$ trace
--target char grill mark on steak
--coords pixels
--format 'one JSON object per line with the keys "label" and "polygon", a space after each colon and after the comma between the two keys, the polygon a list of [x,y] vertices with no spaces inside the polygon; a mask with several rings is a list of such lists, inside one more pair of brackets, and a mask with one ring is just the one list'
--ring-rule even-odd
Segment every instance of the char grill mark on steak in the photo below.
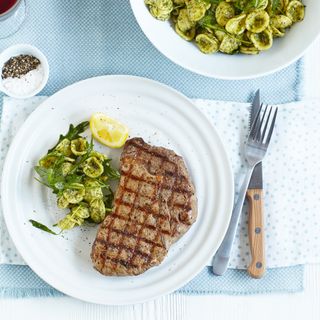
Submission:
{"label": "char grill mark on steak", "polygon": [[114,210],[100,226],[93,247],[91,256],[96,269],[105,275],[134,275],[139,274],[162,261],[166,254],[171,244],[187,231],[196,218],[196,200],[193,187],[182,159],[173,152],[167,149],[156,147],[152,147],[139,138],[135,138],[127,141],[121,157],[121,173],[120,184],[116,193]]}
{"label": "char grill mark on steak", "polygon": [[[183,192],[187,193],[191,195],[193,193],[190,190],[181,188],[179,187],[173,186],[172,188],[164,184],[163,189],[169,189],[170,191],[181,192],[181,193]],[[133,178],[138,181],[145,182],[147,182],[142,178],[132,175],[123,174],[123,176],[130,178]],[[149,184],[156,185],[156,183],[150,182],[148,182]],[[131,191],[133,190],[127,189],[127,191]],[[171,174],[169,175],[175,177],[173,176],[175,175]],[[126,188],[125,186],[124,188]]]}
{"label": "char grill mark on steak", "polygon": [[[124,231],[120,240],[120,244],[114,245],[118,252],[117,256],[111,260],[116,263],[120,263],[126,267],[137,268],[138,266],[132,263],[132,259],[135,257],[138,252],[137,248],[141,240],[141,230],[144,230],[145,226],[146,218],[142,224],[137,224],[141,227],[136,236],[131,233],[127,233]],[[115,210],[115,214],[118,214],[119,209],[120,205],[127,204],[123,200],[124,194],[127,189],[128,179],[133,178],[129,173],[126,177],[124,185],[121,189],[121,193],[117,199],[117,205]],[[136,205],[137,194],[139,194],[142,182],[146,182],[143,180],[138,181],[138,186],[134,198],[135,198],[131,204],[129,214],[129,219],[126,220],[125,229],[126,231],[128,223],[131,221],[130,213],[131,214]],[[123,244],[125,237],[136,238],[135,246],[133,249]],[[131,252],[131,256],[128,261],[123,262],[123,260],[119,258],[121,251],[120,249],[124,249],[127,251]],[[151,259],[151,255],[142,255],[146,263],[149,263]],[[111,232],[109,231],[108,237],[106,242],[107,246],[110,242],[110,236]],[[151,242],[152,246],[151,253],[154,251],[155,244]],[[129,172],[131,172],[131,169],[134,164],[133,160],[130,165]],[[138,148],[137,155],[138,159],[141,152],[139,148]],[[146,212],[145,207],[139,207],[140,210]],[[114,272],[116,269],[116,264],[114,264],[113,266]],[[158,188],[158,185],[155,186]],[[116,221],[115,219],[112,221]],[[104,261],[107,262],[107,260]]]}
{"label": "char grill mark on steak", "polygon": [[[138,234],[136,240],[136,244],[131,255],[131,256],[128,261],[125,262],[125,266],[128,267],[132,267],[136,268],[137,266],[133,264],[132,263],[132,257],[133,259],[135,252],[136,254],[136,248],[137,244],[141,241],[140,231],[143,227],[143,224],[138,231]],[[121,193],[118,199],[118,204],[121,205],[124,203],[123,200],[124,193],[126,192],[126,187],[128,182],[128,178],[130,178],[130,174],[125,181],[125,183],[122,189],[121,188]],[[137,195],[134,195],[135,198],[131,205],[129,213],[129,218],[130,219],[126,220],[125,230],[127,229],[127,225],[128,223],[131,219],[130,215],[135,206],[135,202]],[[125,236],[127,236],[131,238],[133,238],[132,234],[127,234],[124,232],[120,241],[120,243],[125,241],[124,240]],[[140,192],[141,184],[142,183],[138,183],[137,192],[138,193]],[[125,247],[122,243],[122,248],[123,248],[129,251],[131,249],[126,246]],[[121,252],[119,249],[117,258],[115,258],[115,262],[116,262],[118,257],[120,256]],[[119,209],[119,205],[115,210],[115,213],[118,214]],[[107,243],[109,243],[110,231],[109,233]],[[130,166],[132,167],[134,162],[132,162]],[[116,268],[116,263],[114,266],[114,271]],[[146,260],[149,260],[149,257],[147,257]],[[139,153],[141,151],[138,151],[138,155]],[[130,168],[129,171],[130,173]]]}

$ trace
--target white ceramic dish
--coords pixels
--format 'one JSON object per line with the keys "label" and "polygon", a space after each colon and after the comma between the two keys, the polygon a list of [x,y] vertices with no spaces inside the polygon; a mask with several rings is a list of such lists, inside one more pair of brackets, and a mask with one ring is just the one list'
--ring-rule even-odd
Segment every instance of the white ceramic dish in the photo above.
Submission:
{"label": "white ceramic dish", "polygon": [[[10,148],[4,166],[2,184],[2,203],[5,220],[10,234],[17,248],[26,262],[38,275],[55,288],[71,296],[90,302],[105,304],[127,304],[140,302],[157,297],[175,290],[190,280],[204,267],[221,243],[229,222],[233,201],[233,181],[231,169],[225,150],[215,130],[204,115],[184,96],[170,88],[157,82],[142,78],[127,76],[106,76],[83,81],[66,88],[49,98],[31,114],[16,136]],[[63,236],[53,236],[31,226],[27,219],[34,219],[51,227],[64,214],[55,205],[56,200],[49,190],[35,181],[33,167],[41,156],[55,143],[60,133],[66,132],[70,123],[76,124],[89,118],[92,112],[101,111],[127,124],[130,129],[130,136],[140,136],[150,143],[171,148],[184,157],[197,191],[199,213],[197,221],[188,232],[170,250],[168,255],[162,264],[137,277],[109,277],[103,276],[93,269],[90,259],[91,246],[96,234],[96,227],[88,227],[76,228],[67,232]],[[117,164],[121,150],[112,150],[95,143],[96,148],[110,155]]]}
{"label": "white ceramic dish", "polygon": [[0,91],[4,92],[8,96],[19,99],[25,99],[37,95],[45,86],[48,80],[49,74],[49,67],[47,59],[41,51],[35,47],[27,44],[19,44],[10,47],[1,52],[0,57],[0,74],[2,71],[3,65],[12,57],[17,56],[23,54],[31,55],[39,59],[43,69],[43,78],[40,85],[36,89],[29,93],[24,95],[18,95],[14,93],[7,90],[3,85],[1,75],[0,78]]}
{"label": "white ceramic dish", "polygon": [[287,66],[299,58],[318,36],[320,32],[320,21],[319,17],[320,9],[320,0],[302,0],[306,7],[306,13],[304,21],[296,24],[289,30],[284,38],[276,39],[272,48],[267,51],[254,56],[246,55],[236,55],[216,54],[208,55],[202,54],[194,44],[184,40],[175,33],[169,22],[161,22],[152,17],[144,3],[144,0],[130,0],[132,9],[138,23],[145,34],[157,49],[168,58],[177,64],[196,73],[211,77],[233,80],[238,79],[247,79],[261,76],[269,74]]}

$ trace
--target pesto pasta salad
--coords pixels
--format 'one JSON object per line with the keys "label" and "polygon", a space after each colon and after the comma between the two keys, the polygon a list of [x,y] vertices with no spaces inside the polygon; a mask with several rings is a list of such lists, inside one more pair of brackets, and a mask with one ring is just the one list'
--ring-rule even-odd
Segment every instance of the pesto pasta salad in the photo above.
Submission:
{"label": "pesto pasta salad", "polygon": [[[105,218],[106,214],[112,210],[113,194],[110,185],[110,180],[117,180],[120,176],[119,172],[111,167],[110,160],[107,156],[94,150],[93,140],[89,141],[80,135],[83,132],[89,127],[89,122],[86,121],[76,126],[70,125],[68,133],[64,135],[61,135],[56,145],[48,151],[46,155],[39,160],[38,165],[34,168],[38,176],[36,180],[51,189],[53,193],[57,196],[57,207],[63,209],[68,209],[67,215],[55,224],[62,230],[70,229],[87,221],[95,223],[100,223]],[[54,233],[46,227],[37,222],[32,220],[33,225],[51,233]]]}
{"label": "pesto pasta salad", "polygon": [[208,54],[219,52],[227,54],[241,53],[244,54],[257,54],[261,51],[269,50],[272,47],[274,38],[284,37],[287,30],[295,23],[303,20],[305,13],[305,7],[301,1],[297,0],[183,0],[144,0],[152,16],[159,20],[170,20],[177,34],[184,39],[188,41],[194,41],[201,52]]}

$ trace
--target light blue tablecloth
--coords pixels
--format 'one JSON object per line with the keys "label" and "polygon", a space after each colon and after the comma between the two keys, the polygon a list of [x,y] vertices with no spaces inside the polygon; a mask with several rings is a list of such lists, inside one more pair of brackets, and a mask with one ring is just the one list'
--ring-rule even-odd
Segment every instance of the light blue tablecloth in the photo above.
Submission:
{"label": "light blue tablecloth", "polygon": [[191,98],[205,98],[219,100],[238,101],[248,101],[255,89],[260,88],[264,99],[269,103],[283,103],[298,100],[301,93],[300,87],[301,63],[296,63],[281,71],[269,76],[251,80],[239,81],[231,81],[211,79],[188,71],[168,60],[151,44],[140,29],[134,17],[128,0],[112,1],[105,0],[75,1],[69,1],[57,0],[53,1],[27,0],[29,8],[28,18],[22,29],[12,37],[0,41],[0,50],[17,43],[30,43],[41,49],[48,58],[51,69],[50,80],[42,95],[50,95],[65,86],[86,78],[106,74],[127,74],[143,76],[165,83],[175,88]]}
{"label": "light blue tablecloth", "polygon": [[[223,277],[217,277],[212,274],[209,267],[204,268],[203,271],[185,286],[176,291],[176,293],[192,295],[213,294],[246,295],[255,294],[278,293],[293,293],[303,291],[303,265],[293,266],[293,267],[269,269],[264,277],[259,280],[250,278],[245,270],[239,270],[229,269]],[[0,268],[0,297],[15,298],[46,296],[63,296],[63,294],[51,287],[41,279],[26,266],[2,265]]]}
{"label": "light blue tablecloth", "polygon": [[[175,88],[191,98],[202,98],[222,100],[249,101],[257,87],[261,89],[263,100],[268,103],[280,103],[298,100],[302,93],[302,65],[300,61],[275,74],[257,79],[242,81],[227,81],[212,79],[197,75],[178,66],[167,59],[153,47],[141,31],[132,14],[128,0],[114,1],[93,0],[89,1],[67,1],[57,0],[53,1],[27,0],[29,8],[27,20],[22,29],[12,37],[0,41],[0,51],[15,43],[30,43],[41,49],[48,58],[51,69],[49,83],[41,94],[50,95],[69,84],[90,77],[107,74],[127,74],[143,76],[160,81]],[[259,281],[249,278],[244,271],[231,270],[223,277],[213,277],[207,267],[192,281],[178,292],[190,294],[212,294],[216,293],[237,294],[249,294],[275,292],[294,292],[301,291],[303,287],[303,266],[268,270],[266,277]],[[1,265],[0,270],[0,293],[2,297],[10,296],[18,297],[52,295],[61,295],[42,281],[26,266],[17,266]]]}

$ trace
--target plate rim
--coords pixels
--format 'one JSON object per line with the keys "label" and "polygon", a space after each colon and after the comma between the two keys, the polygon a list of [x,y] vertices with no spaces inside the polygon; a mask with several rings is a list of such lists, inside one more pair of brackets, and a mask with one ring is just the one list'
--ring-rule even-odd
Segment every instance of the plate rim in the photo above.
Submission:
{"label": "plate rim", "polygon": [[[8,204],[9,200],[7,199],[10,192],[6,191],[9,169],[12,157],[16,154],[14,152],[18,145],[24,130],[37,114],[37,110],[44,104],[50,102],[51,98],[57,95],[61,95],[71,87],[75,87],[80,84],[97,80],[101,80],[114,78],[137,81],[145,81],[153,85],[157,86],[174,94],[181,98],[202,117],[203,121],[210,125],[215,134],[217,142],[220,146],[223,153],[223,158],[226,160],[225,165],[227,172],[227,187],[231,195],[228,207],[223,210],[229,216],[220,237],[219,246],[222,241],[230,222],[233,203],[234,183],[231,163],[221,138],[218,132],[203,113],[197,109],[191,100],[180,92],[173,88],[165,84],[148,78],[128,75],[104,75],[106,76],[93,77],[74,83],[60,90],[41,103],[27,118],[19,129],[11,143],[3,166],[1,189],[1,203],[3,211],[3,216],[11,238],[14,244],[24,260],[31,269],[42,279],[47,283],[58,290],[72,297],[88,302],[109,305],[125,305],[144,302],[149,300],[154,299],[169,293],[181,287],[195,277],[206,265],[202,263],[196,268],[197,270],[184,277],[184,281],[179,283],[179,287],[172,288],[168,291],[159,293],[148,298],[127,303],[122,301],[109,303],[100,301],[88,300],[81,296],[81,294],[77,295],[69,292],[63,288],[54,285],[51,280],[47,278],[45,272],[39,271],[39,269],[33,265],[32,260],[30,264],[29,258],[24,252],[20,250],[20,240],[14,236],[13,226],[10,220],[9,215]],[[218,247],[211,251],[210,254],[214,254]]]}

